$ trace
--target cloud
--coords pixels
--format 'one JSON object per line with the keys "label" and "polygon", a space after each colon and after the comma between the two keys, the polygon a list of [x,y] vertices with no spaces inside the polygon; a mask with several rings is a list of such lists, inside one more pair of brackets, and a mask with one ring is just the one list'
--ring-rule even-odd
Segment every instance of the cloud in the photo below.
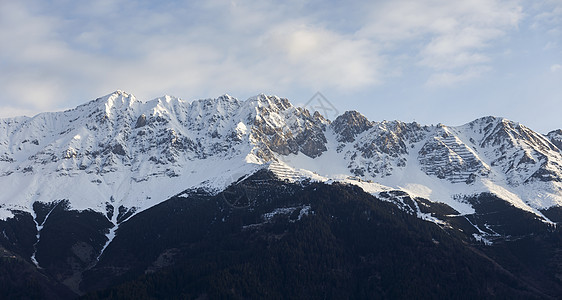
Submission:
{"label": "cloud", "polygon": [[465,69],[458,73],[450,72],[441,72],[432,74],[426,82],[426,86],[435,88],[436,87],[446,87],[455,85],[477,78],[491,70],[491,68],[486,66],[479,66]]}
{"label": "cloud", "polygon": [[530,6],[534,13],[532,17],[533,22],[531,26],[533,29],[540,30],[545,30],[552,34],[560,34],[561,32],[558,27],[562,24],[562,3],[558,0],[546,0],[544,1],[533,1]]}
{"label": "cloud", "polygon": [[315,86],[320,88],[330,86],[345,89],[360,87],[379,83],[381,79],[380,69],[383,63],[376,53],[376,46],[366,39],[357,39],[320,28],[299,24],[293,24],[289,23],[274,27],[264,35],[264,45],[272,50],[263,50],[271,53],[271,64],[276,66],[276,69],[291,73],[296,81]]}
{"label": "cloud", "polygon": [[562,65],[558,64],[554,64],[550,66],[550,71],[553,73],[557,72],[561,70],[562,70]]}
{"label": "cloud", "polygon": [[[516,1],[490,1],[484,0],[462,1],[447,1],[425,0],[416,1],[406,0],[397,0],[374,5],[368,21],[364,27],[359,31],[360,35],[374,39],[386,45],[389,52],[406,47],[417,61],[418,66],[426,67],[436,72],[429,81],[433,81],[437,78],[450,79],[437,81],[455,83],[462,79],[467,80],[477,77],[462,74],[475,74],[471,69],[477,66],[489,66],[492,58],[487,51],[498,39],[504,36],[511,30],[516,29],[523,16],[522,9]],[[456,77],[451,74],[461,74]]]}
{"label": "cloud", "polygon": [[558,48],[559,48],[558,42],[550,41],[548,42],[547,42],[543,48],[543,50],[547,51],[550,50],[554,50]]}
{"label": "cloud", "polygon": [[55,75],[44,68],[45,64],[51,64],[63,58],[68,54],[64,46],[56,40],[54,29],[58,24],[57,20],[43,16],[32,16],[29,12],[20,2],[2,1],[0,5],[0,41],[4,41],[0,51],[0,65],[3,69],[0,73],[0,89],[3,93],[0,99],[16,99],[20,103],[31,105],[32,109],[47,109],[55,102],[57,86],[60,84]]}
{"label": "cloud", "polygon": [[[30,1],[2,2],[0,40],[13,41],[0,49],[0,64],[8,71],[0,75],[0,99],[17,99],[35,109],[46,109],[72,101],[83,101],[84,92],[92,97],[118,89],[130,90],[142,98],[158,96],[165,92],[187,97],[209,93],[235,92],[256,93],[265,90],[281,91],[298,88],[320,89],[324,88],[351,89],[360,88],[381,82],[381,61],[373,42],[329,29],[302,10],[302,5],[295,3],[279,4],[267,1],[257,4],[246,1],[190,3],[166,2],[159,5],[141,4],[135,1],[101,1],[85,6],[72,1],[44,2]],[[9,24],[22,24],[12,29]]]}

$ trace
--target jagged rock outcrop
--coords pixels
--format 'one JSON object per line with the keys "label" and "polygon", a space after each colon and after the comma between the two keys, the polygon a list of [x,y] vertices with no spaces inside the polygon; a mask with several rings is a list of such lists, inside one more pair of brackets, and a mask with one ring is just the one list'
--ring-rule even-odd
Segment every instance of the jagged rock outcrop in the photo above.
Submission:
{"label": "jagged rock outcrop", "polygon": [[345,113],[337,117],[331,125],[331,127],[338,136],[338,141],[346,143],[353,142],[356,136],[368,130],[373,127],[373,123],[360,113],[356,111],[346,111]]}
{"label": "jagged rock outcrop", "polygon": [[439,124],[436,129],[435,135],[425,143],[419,151],[419,161],[421,168],[426,174],[436,176],[441,179],[446,179],[454,183],[461,182],[472,183],[476,176],[486,176],[490,171],[489,167],[480,159],[474,149],[466,144],[446,126]]}
{"label": "jagged rock outcrop", "polygon": [[250,138],[259,148],[259,156],[266,161],[274,159],[275,154],[285,155],[302,153],[312,158],[317,157],[326,151],[326,145],[327,141],[324,134],[325,128],[328,122],[324,117],[317,113],[312,116],[307,110],[295,107],[286,99],[273,96],[266,96],[262,94],[248,101],[256,106],[257,113],[254,119]]}
{"label": "jagged rock outcrop", "polygon": [[557,129],[559,130],[555,130],[548,133],[547,136],[554,145],[562,152],[562,129]]}

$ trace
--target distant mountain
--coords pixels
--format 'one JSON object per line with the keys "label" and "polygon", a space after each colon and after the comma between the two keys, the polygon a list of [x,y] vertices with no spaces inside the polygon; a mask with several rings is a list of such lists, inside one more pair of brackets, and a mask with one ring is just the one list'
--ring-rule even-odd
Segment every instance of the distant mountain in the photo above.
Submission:
{"label": "distant mountain", "polygon": [[[233,249],[235,255],[256,255],[264,251],[261,238],[278,251],[288,251],[279,242],[301,237],[297,230],[321,231],[331,238],[313,242],[336,251],[370,262],[364,271],[359,262],[339,261],[327,278],[347,282],[332,293],[360,297],[372,288],[385,297],[406,296],[411,290],[389,289],[375,270],[387,252],[358,252],[347,248],[362,242],[324,211],[338,208],[339,218],[358,230],[375,230],[365,243],[398,242],[377,231],[371,212],[392,222],[386,230],[400,232],[411,252],[427,243],[450,245],[440,250],[424,250],[418,254],[432,260],[448,251],[459,250],[459,264],[444,263],[437,268],[459,268],[455,276],[470,276],[463,270],[476,260],[479,272],[496,278],[490,291],[476,290],[474,297],[502,295],[554,297],[562,290],[562,262],[558,224],[562,219],[562,130],[543,135],[511,120],[486,116],[461,126],[431,125],[394,121],[372,122],[356,111],[348,111],[331,121],[316,112],[293,106],[287,99],[262,94],[242,102],[230,96],[188,102],[168,95],[145,103],[124,92],[118,91],[67,111],[0,120],[0,212],[0,249],[5,260],[38,272],[32,278],[46,278],[70,289],[61,293],[61,287],[46,289],[44,279],[37,279],[37,289],[54,298],[109,288],[118,282],[125,284],[113,292],[123,292],[128,281],[144,273],[160,278],[160,272],[180,263],[169,272],[204,272],[185,265],[193,251],[229,251],[227,243],[249,242],[248,254]],[[520,253],[516,243],[534,246],[543,254]],[[296,297],[281,293],[282,289],[265,283],[264,290],[275,291],[277,297]],[[204,278],[229,282],[224,275],[200,273]],[[235,297],[268,296],[257,291],[231,294]],[[211,280],[183,292],[206,294],[204,286]],[[454,295],[455,288],[430,295],[442,297]],[[218,252],[208,257],[198,256],[198,263],[223,256]],[[265,277],[262,264],[247,267]],[[320,200],[331,193],[344,196],[331,198],[331,205]],[[375,285],[357,286],[361,280],[377,280]],[[270,272],[280,272],[282,267],[273,263]],[[438,271],[428,278],[444,279]],[[339,245],[350,235],[349,245]],[[485,288],[475,278],[474,287]],[[235,267],[249,262],[241,258]],[[356,293],[343,293],[355,287]],[[148,277],[135,284],[144,285]],[[320,271],[309,266],[306,271]]]}

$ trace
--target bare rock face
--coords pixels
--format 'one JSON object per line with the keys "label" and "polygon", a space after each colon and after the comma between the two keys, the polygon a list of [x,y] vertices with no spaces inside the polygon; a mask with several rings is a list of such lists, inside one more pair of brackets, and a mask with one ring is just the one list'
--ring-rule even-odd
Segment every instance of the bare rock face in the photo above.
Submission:
{"label": "bare rock face", "polygon": [[481,159],[487,161],[489,166],[501,170],[501,173],[505,174],[507,182],[512,186],[516,186],[537,180],[542,181],[550,179],[552,172],[557,173],[561,171],[559,150],[544,136],[535,132],[523,125],[503,118],[485,117],[467,124],[465,127],[476,134],[477,140],[474,140],[475,146],[480,153]]}
{"label": "bare rock face", "polygon": [[558,148],[561,153],[562,151],[562,129],[557,129],[559,130],[555,130],[548,133],[547,136],[552,143]]}
{"label": "bare rock face", "polygon": [[337,151],[343,152],[348,162],[348,167],[353,174],[361,177],[368,176],[378,178],[385,177],[391,175],[396,168],[405,167],[408,159],[409,151],[411,145],[424,139],[427,132],[427,127],[423,127],[416,123],[407,123],[396,121],[370,122],[358,112],[346,112],[335,120],[330,126],[335,133],[339,143]]}
{"label": "bare rock face", "polygon": [[[421,168],[426,174],[453,182],[459,182],[472,183],[476,177],[487,177],[495,171],[496,176],[504,177],[506,182],[513,187],[537,181],[548,182],[558,182],[562,169],[560,151],[548,138],[529,129],[521,124],[497,117],[484,117],[462,126],[450,127],[438,124],[432,137],[427,140],[419,152],[419,160]],[[551,139],[556,135],[552,134]]]}
{"label": "bare rock face", "polygon": [[253,100],[250,100],[256,103],[256,113],[252,127],[251,140],[255,142],[259,148],[259,154],[263,160],[268,161],[274,159],[274,153],[282,155],[297,154],[300,152],[312,158],[320,156],[323,152],[327,150],[326,145],[327,141],[324,134],[326,126],[328,122],[324,117],[317,113],[311,116],[308,110],[292,106],[287,99],[271,96],[260,95]]}
{"label": "bare rock face", "polygon": [[464,182],[469,183],[473,182],[476,176],[485,176],[489,173],[489,169],[478,157],[474,150],[455,135],[450,129],[443,125],[439,125],[436,131],[436,135],[429,139],[420,149],[418,158],[422,171],[429,175],[434,175],[441,179],[446,179],[455,183]]}
{"label": "bare rock face", "polygon": [[356,136],[368,130],[373,127],[373,123],[360,113],[356,111],[346,111],[345,113],[337,117],[331,125],[334,132],[338,134],[338,142],[345,142],[349,143],[354,141]]}
{"label": "bare rock face", "polygon": [[146,125],[146,117],[143,113],[137,120],[135,127],[135,129],[138,128],[142,127]]}
{"label": "bare rock face", "polygon": [[326,145],[327,142],[324,134],[324,130],[323,126],[313,126],[315,127],[305,129],[298,137],[296,140],[296,144],[300,145],[299,150],[304,154],[312,158],[320,156],[323,152],[327,150]]}
{"label": "bare rock face", "polygon": [[330,126],[336,135],[336,138],[339,143],[338,148],[338,152],[344,152],[348,162],[348,167],[353,174],[357,176],[385,177],[391,175],[396,168],[400,168],[406,165],[411,144],[422,140],[425,136],[427,128],[423,127],[416,123],[407,123],[396,121],[370,122],[366,117],[355,111],[349,111],[335,119]]}

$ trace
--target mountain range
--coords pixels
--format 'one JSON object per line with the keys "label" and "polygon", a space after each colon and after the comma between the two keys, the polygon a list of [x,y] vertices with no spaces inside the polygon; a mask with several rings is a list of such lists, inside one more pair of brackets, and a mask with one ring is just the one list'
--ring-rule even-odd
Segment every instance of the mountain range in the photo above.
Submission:
{"label": "mountain range", "polygon": [[[357,111],[347,111],[333,120],[293,105],[285,98],[260,94],[243,102],[228,95],[190,102],[167,96],[144,102],[120,90],[69,110],[0,120],[0,238],[4,268],[9,270],[12,263],[23,265],[16,273],[37,283],[33,290],[47,298],[108,297],[130,289],[137,276],[168,276],[184,270],[195,254],[200,262],[210,263],[199,255],[221,247],[238,249],[241,240],[257,251],[263,247],[250,232],[269,242],[275,251],[287,250],[276,241],[292,241],[295,237],[308,238],[301,227],[315,219],[324,220],[335,240],[332,255],[354,248],[352,254],[368,261],[364,264],[346,261],[325,271],[332,275],[307,282],[312,286],[326,279],[350,283],[332,291],[337,296],[362,298],[368,290],[385,298],[408,295],[399,284],[395,290],[383,284],[386,273],[375,271],[383,262],[357,250],[359,240],[370,241],[380,233],[362,233],[368,228],[375,231],[373,215],[386,220],[388,229],[407,240],[416,235],[416,254],[436,260],[442,254],[465,274],[471,260],[478,261],[475,273],[491,275],[495,281],[473,295],[486,297],[512,295],[525,297],[556,298],[562,294],[562,253],[559,224],[562,220],[562,129],[544,135],[505,118],[486,116],[461,126],[427,125],[397,121],[372,122]],[[281,298],[302,296],[308,293],[283,294],[280,287],[265,285],[263,291],[232,284],[226,276],[224,293],[213,295],[207,285],[212,281],[198,284],[171,297],[221,296],[246,297],[273,295]],[[6,279],[17,297],[21,281]],[[428,296],[455,295],[455,290],[444,289]],[[445,247],[434,252],[418,249],[427,241],[431,247]],[[347,235],[367,235],[340,245]],[[522,253],[524,247],[535,247],[539,253]],[[442,251],[457,249],[463,258]],[[484,283],[467,279],[474,287]],[[430,271],[442,281],[442,273]],[[383,241],[396,243],[385,235]],[[331,219],[348,220],[341,224]],[[173,268],[180,262],[184,269]],[[197,273],[190,264],[189,273]],[[184,279],[192,285],[196,279]]]}

